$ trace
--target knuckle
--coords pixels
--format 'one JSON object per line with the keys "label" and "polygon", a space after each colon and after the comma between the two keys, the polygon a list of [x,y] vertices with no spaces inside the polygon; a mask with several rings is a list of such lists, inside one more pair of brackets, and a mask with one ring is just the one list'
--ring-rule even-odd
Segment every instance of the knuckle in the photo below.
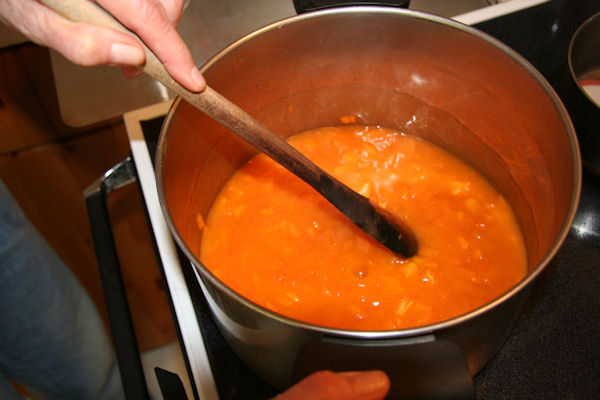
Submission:
{"label": "knuckle", "polygon": [[151,26],[158,27],[164,27],[169,25],[169,21],[167,17],[166,12],[162,5],[153,1],[140,1],[139,10],[140,18],[142,23],[147,24]]}
{"label": "knuckle", "polygon": [[78,27],[76,27],[73,32],[74,38],[72,45],[72,54],[78,64],[85,66],[89,66],[94,65],[100,62],[101,55],[99,51],[97,41],[93,35],[88,34]]}

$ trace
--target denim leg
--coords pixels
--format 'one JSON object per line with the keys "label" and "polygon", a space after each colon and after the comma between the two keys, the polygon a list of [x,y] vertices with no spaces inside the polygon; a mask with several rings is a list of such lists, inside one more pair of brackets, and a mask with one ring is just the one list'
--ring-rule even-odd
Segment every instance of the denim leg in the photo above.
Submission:
{"label": "denim leg", "polygon": [[[124,397],[112,347],[102,321],[93,303],[76,278],[28,221],[4,185],[0,181],[0,375],[23,384],[35,394],[45,399],[115,399]],[[3,385],[0,381],[0,394]]]}

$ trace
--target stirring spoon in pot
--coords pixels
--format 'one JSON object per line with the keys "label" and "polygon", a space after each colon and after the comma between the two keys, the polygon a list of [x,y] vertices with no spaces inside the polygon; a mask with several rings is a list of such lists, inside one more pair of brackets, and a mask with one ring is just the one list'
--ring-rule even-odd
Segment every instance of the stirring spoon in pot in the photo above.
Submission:
{"label": "stirring spoon in pot", "polygon": [[41,0],[47,6],[73,21],[106,26],[129,34],[142,42],[146,55],[146,62],[143,68],[144,72],[205,113],[229,129],[305,181],[365,232],[390,250],[405,257],[410,257],[416,253],[418,245],[413,231],[399,219],[336,179],[311,161],[287,142],[208,86],[202,93],[193,93],[179,85],[168,73],[163,65],[150,49],[132,32],[125,27],[98,5],[88,0]]}

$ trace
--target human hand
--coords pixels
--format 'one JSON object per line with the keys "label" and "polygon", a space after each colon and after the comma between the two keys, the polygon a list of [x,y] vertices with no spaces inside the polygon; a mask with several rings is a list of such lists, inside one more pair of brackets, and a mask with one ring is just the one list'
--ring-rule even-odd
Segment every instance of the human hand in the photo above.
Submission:
{"label": "human hand", "polygon": [[337,373],[329,371],[320,371],[310,375],[280,395],[276,396],[274,400],[304,400],[308,399],[315,400],[379,400],[384,398],[387,394],[390,387],[390,383],[389,379],[385,373],[381,371],[347,372]]}
{"label": "human hand", "polygon": [[[7,24],[11,25],[37,44],[53,48],[74,63],[85,66],[102,65],[122,65],[125,76],[132,77],[140,73],[139,69],[134,67],[143,65],[145,58],[143,47],[136,39],[122,32],[99,26],[73,22],[64,18],[36,0],[0,0],[0,16]],[[190,51],[177,32],[176,27],[183,10],[184,0],[96,0],[99,4],[130,30],[136,33],[161,61],[174,79],[187,89],[196,92],[202,91],[206,85],[204,79],[194,63]]]}

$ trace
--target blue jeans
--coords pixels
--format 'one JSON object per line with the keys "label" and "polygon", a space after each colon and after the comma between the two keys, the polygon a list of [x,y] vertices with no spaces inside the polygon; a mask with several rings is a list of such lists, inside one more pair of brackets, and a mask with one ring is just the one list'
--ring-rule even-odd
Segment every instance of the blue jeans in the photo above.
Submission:
{"label": "blue jeans", "polygon": [[123,397],[120,379],[112,347],[103,323],[92,301],[78,281],[26,218],[2,182],[0,180],[0,399],[21,399],[8,380],[13,380],[28,388],[31,393],[45,399],[118,399]]}

